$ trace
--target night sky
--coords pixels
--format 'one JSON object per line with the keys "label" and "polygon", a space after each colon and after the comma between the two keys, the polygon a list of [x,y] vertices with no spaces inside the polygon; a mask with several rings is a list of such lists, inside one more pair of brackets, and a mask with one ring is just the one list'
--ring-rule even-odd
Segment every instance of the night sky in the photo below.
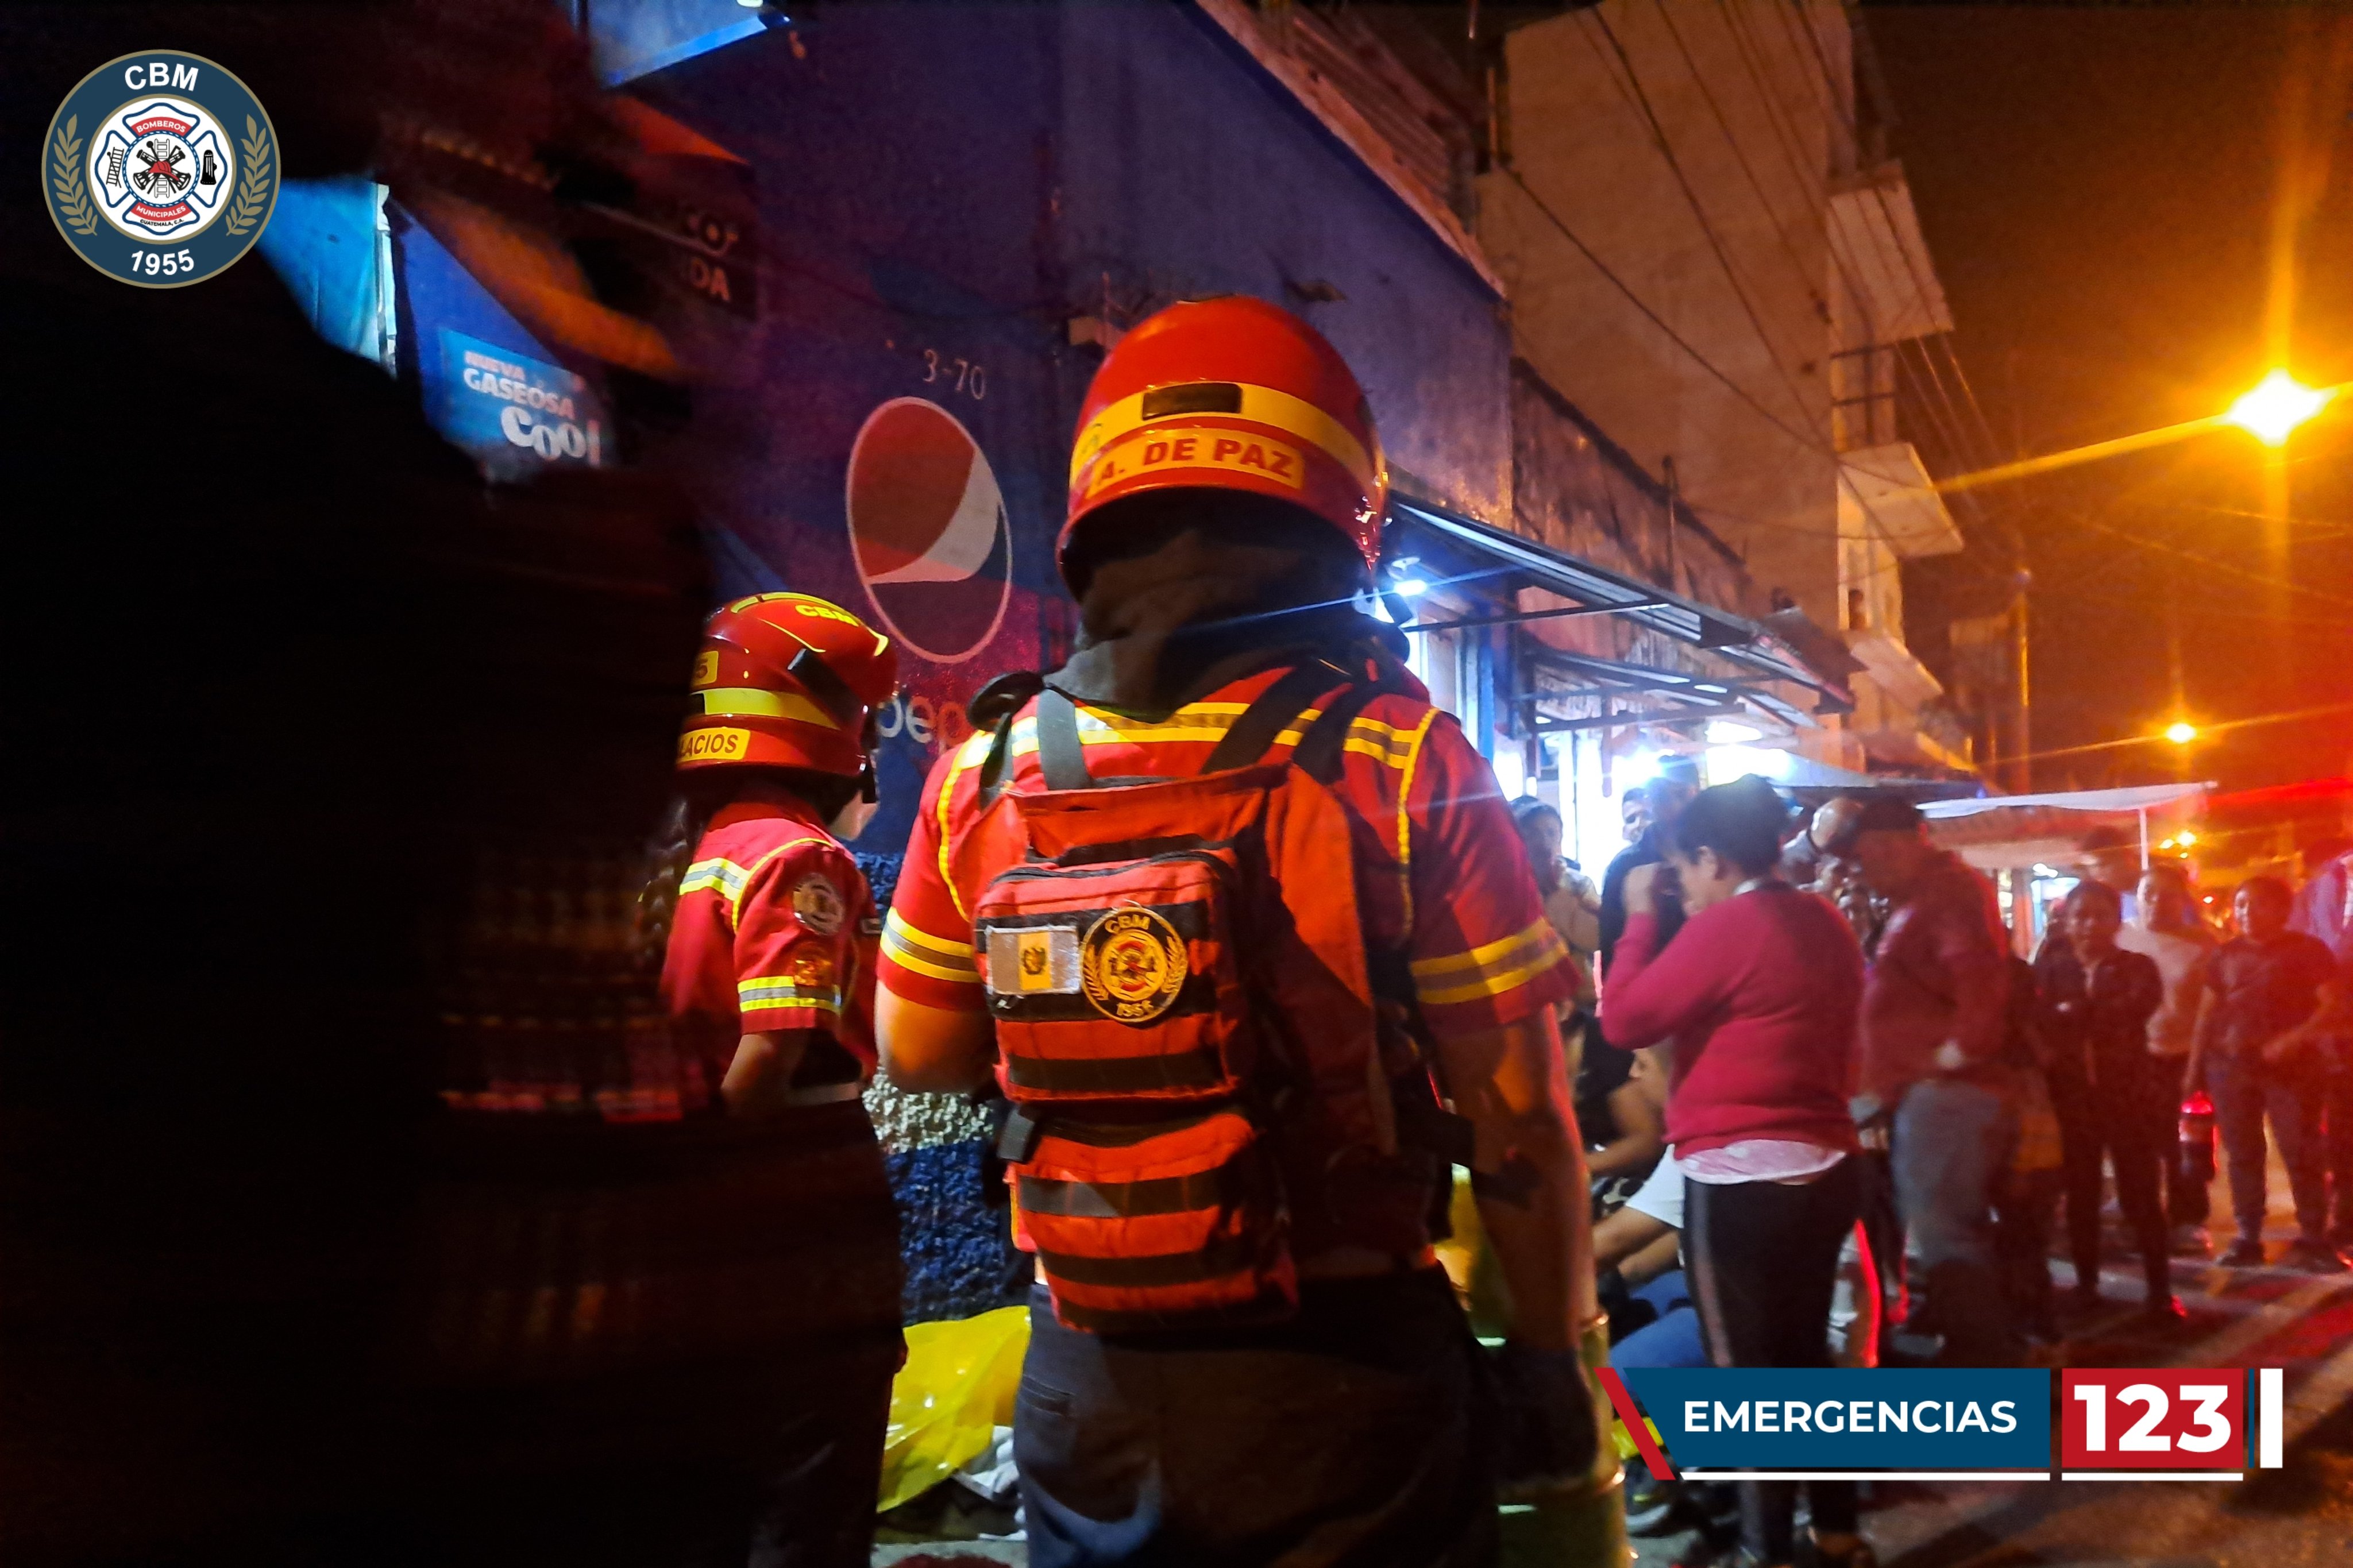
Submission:
{"label": "night sky", "polygon": [[[2275,227],[2293,235],[2295,293],[2286,364],[2309,385],[2353,380],[2353,13],[2253,7],[1871,7],[1864,12],[1898,121],[1893,133],[1958,326],[1951,341],[1984,417],[1957,401],[1958,438],[2002,458],[2105,439],[2218,412],[2267,370],[2266,325]],[[2353,396],[2286,447],[2290,521],[2284,560],[2265,544],[2265,448],[2235,429],[1983,492],[1986,518],[1962,517],[1985,543],[1915,587],[1915,625],[1937,599],[1965,613],[1998,607],[2008,561],[2000,526],[2015,521],[2034,574],[2033,719],[2038,752],[2157,730],[2175,714],[2175,647],[2187,716],[2203,724],[2353,701]],[[2185,760],[2161,746],[2044,757],[2034,782],[2044,788],[2169,779],[2181,765],[2235,787],[2353,771],[2353,711],[2230,731]]]}

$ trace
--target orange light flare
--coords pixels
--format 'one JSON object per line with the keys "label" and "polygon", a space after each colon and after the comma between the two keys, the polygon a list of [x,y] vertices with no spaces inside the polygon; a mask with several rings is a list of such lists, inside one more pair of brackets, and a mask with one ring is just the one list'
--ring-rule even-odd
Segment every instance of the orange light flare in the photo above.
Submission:
{"label": "orange light flare", "polygon": [[2268,447],[2283,447],[2295,430],[2319,414],[2335,398],[2340,387],[2315,388],[2302,384],[2284,370],[2274,369],[2253,388],[2239,397],[2222,417],[2225,422],[2248,431]]}

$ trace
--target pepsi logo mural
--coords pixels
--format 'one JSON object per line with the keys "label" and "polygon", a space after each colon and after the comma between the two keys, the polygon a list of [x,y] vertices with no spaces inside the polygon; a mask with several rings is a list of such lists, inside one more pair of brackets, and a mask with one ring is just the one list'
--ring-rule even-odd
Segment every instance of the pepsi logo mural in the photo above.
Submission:
{"label": "pepsi logo mural", "polygon": [[853,558],[861,584],[888,630],[912,652],[940,664],[968,659],[987,645],[1002,623],[1011,595],[1011,538],[1004,500],[989,463],[965,426],[937,404],[914,396],[884,401],[868,416],[853,444],[848,469],[846,509]]}

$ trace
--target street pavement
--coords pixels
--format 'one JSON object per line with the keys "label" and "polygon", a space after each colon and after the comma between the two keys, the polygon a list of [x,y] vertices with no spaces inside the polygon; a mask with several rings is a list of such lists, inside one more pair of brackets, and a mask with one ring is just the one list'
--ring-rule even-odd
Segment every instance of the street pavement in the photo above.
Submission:
{"label": "street pavement", "polygon": [[[2284,1366],[2288,1448],[2281,1471],[2252,1471],[2244,1483],[1901,1483],[1878,1486],[1865,1500],[1864,1530],[1884,1568],[2010,1568],[2149,1564],[2156,1568],[2339,1568],[2353,1561],[2353,1276],[2314,1277],[2271,1269],[2226,1269],[2192,1267],[2176,1274],[2191,1321],[2173,1332],[2151,1337],[2135,1320],[2140,1283],[2126,1268],[2106,1271],[2102,1286],[2115,1310],[2080,1325],[2064,1345],[2065,1364],[2079,1366]],[[1687,1531],[1636,1542],[1641,1568],[1730,1561],[1730,1537]],[[2053,1268],[2063,1286],[2073,1281],[2063,1264]]]}
{"label": "street pavement", "polygon": [[[2118,1482],[1892,1483],[1865,1492],[1863,1529],[1883,1568],[2347,1568],[2353,1563],[2353,1275],[2316,1276],[2278,1268],[2237,1268],[2177,1258],[2174,1285],[2190,1316],[2183,1325],[2152,1331],[2137,1316],[2144,1292],[2137,1263],[2120,1260],[2104,1268],[2100,1289],[2107,1310],[2068,1324],[2056,1364],[2079,1367],[2284,1367],[2286,1384],[2286,1463],[2282,1470],[2250,1470],[2244,1482]],[[1638,1568],[1695,1568],[1733,1559],[1730,1532],[1686,1531],[1636,1542]],[[2276,1257],[2295,1234],[2284,1172],[2274,1159],[2266,1241]],[[2212,1189],[2217,1254],[2232,1237],[2224,1177]],[[2063,1290],[2075,1282],[2071,1265],[2053,1262],[2053,1279]]]}
{"label": "street pavement", "polygon": [[[2176,1259],[2175,1285],[2190,1314],[2187,1323],[2152,1333],[2137,1317],[2143,1290],[2137,1264],[2121,1260],[2103,1270],[2104,1311],[2072,1322],[2057,1360],[2065,1366],[2285,1368],[2287,1460],[2282,1470],[2251,1470],[2245,1482],[1884,1483],[1866,1492],[1863,1530],[1887,1568],[2353,1568],[2353,1274],[2318,1277],[2279,1268],[2241,1268]],[[1636,1541],[1638,1568],[1702,1568],[1732,1562],[1735,1543],[1728,1531],[1689,1530]],[[873,1563],[913,1566],[928,1554],[948,1563],[1025,1563],[1018,1543],[934,1542],[878,1547]],[[2274,1163],[2267,1239],[2275,1256],[2294,1235],[2283,1173]],[[2214,1186],[2217,1252],[2231,1240],[2226,1182]],[[2054,1280],[2063,1289],[2075,1281],[2069,1265],[2053,1263]]]}

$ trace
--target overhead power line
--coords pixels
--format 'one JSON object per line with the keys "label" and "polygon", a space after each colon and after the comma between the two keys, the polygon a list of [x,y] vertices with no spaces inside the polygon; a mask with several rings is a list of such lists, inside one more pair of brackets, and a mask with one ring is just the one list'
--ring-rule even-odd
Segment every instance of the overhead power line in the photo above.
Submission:
{"label": "overhead power line", "polygon": [[[1786,256],[1810,296],[1819,301],[1818,282],[1806,268],[1729,121],[1724,107],[1697,65],[1664,0],[1653,0],[1691,77],[1774,229]],[[1814,182],[1789,146],[1790,134],[1775,97],[1766,86],[1764,72],[1736,14],[1727,6],[1721,7],[1722,21],[1746,73],[1778,151],[1794,181],[1801,190],[1814,189]],[[1936,397],[1934,402],[1923,389],[1920,406],[1938,430],[1946,446],[1966,467],[1979,466],[1970,455],[1968,431],[1923,340],[1913,343],[1921,366],[1907,372],[1916,388],[1924,385],[1923,368]],[[1834,226],[1824,226],[1824,253],[1849,294],[1860,301],[1865,294],[1852,265],[1841,253]],[[1915,273],[1913,285],[1926,314],[1926,290]],[[1903,364],[1898,344],[1876,344]],[[1989,439],[1989,427],[1978,408],[1978,427]],[[1950,358],[1950,346],[1940,335],[1937,340]],[[1956,375],[1968,390],[1955,360]],[[1982,521],[1981,510],[1971,508]]]}
{"label": "overhead power line", "polygon": [[[1764,353],[1805,417],[1809,412],[1803,394],[1780,356],[1744,285],[1725,244],[1691,183],[1623,46],[1598,12],[1594,17],[1624,74],[1621,81],[1589,35],[1587,40],[1602,69],[1631,109],[1641,116],[1689,206]],[[1828,440],[1795,429],[1682,335],[1634,292],[1531,186],[1517,170],[1506,167],[1505,171],[1547,220],[1639,312],[1689,357],[1763,418],[1801,447],[1831,460],[1838,482],[1883,540],[1893,536],[1878,511],[1846,470],[1836,449]],[[1808,298],[1817,299],[1752,168],[1733,141],[1743,168],[1808,287]],[[1823,531],[1756,522],[1720,508],[1699,508],[1751,528],[1778,527],[1820,536]],[[1694,66],[1694,78],[1729,139],[1729,123]],[[1862,581],[1872,582],[1901,567],[1883,566],[1867,571]],[[1852,274],[1831,247],[1830,254],[1852,286]],[[1811,188],[1800,173],[1799,188]]]}
{"label": "overhead power line", "polygon": [[1708,216],[1671,143],[1628,53],[1599,8],[1583,14],[1590,16],[1624,71],[1636,105],[1720,268],[1766,355],[1796,405],[1801,419],[1811,416],[1804,392],[1783,361],[1735,266],[1721,235]]}
{"label": "overhead power line", "polygon": [[1642,316],[1675,346],[1760,416],[1798,445],[1810,450],[1821,449],[1814,440],[1788,425],[1781,416],[1767,407],[1689,342],[1637,294],[1564,219],[1539,195],[1514,167],[1503,170],[1558,233]]}
{"label": "overhead power line", "polygon": [[[1792,0],[1788,11],[1776,6],[1786,31],[1802,39],[1805,48],[1800,62],[1810,54],[1817,70],[1807,78],[1810,82],[1819,81],[1822,104],[1846,132],[1860,159],[1862,136],[1859,118],[1846,109],[1838,78],[1799,0]],[[1988,455],[1998,457],[2000,447],[1979,402],[1945,334],[1936,334],[1936,341],[1942,349],[1974,416],[1975,432]],[[1918,352],[1937,395],[1955,424],[1956,434],[1968,426],[1927,350],[1928,338],[1922,338]],[[1916,262],[1907,250],[1903,253],[1921,310],[1926,314],[1929,300],[1926,281],[1919,275]],[[1892,232],[1896,232],[1894,216],[1883,190],[1874,187],[1873,193]],[[1956,454],[1966,463],[1972,463],[1966,439],[1955,442]],[[1863,24],[1849,11],[1851,29],[1859,29]]]}

